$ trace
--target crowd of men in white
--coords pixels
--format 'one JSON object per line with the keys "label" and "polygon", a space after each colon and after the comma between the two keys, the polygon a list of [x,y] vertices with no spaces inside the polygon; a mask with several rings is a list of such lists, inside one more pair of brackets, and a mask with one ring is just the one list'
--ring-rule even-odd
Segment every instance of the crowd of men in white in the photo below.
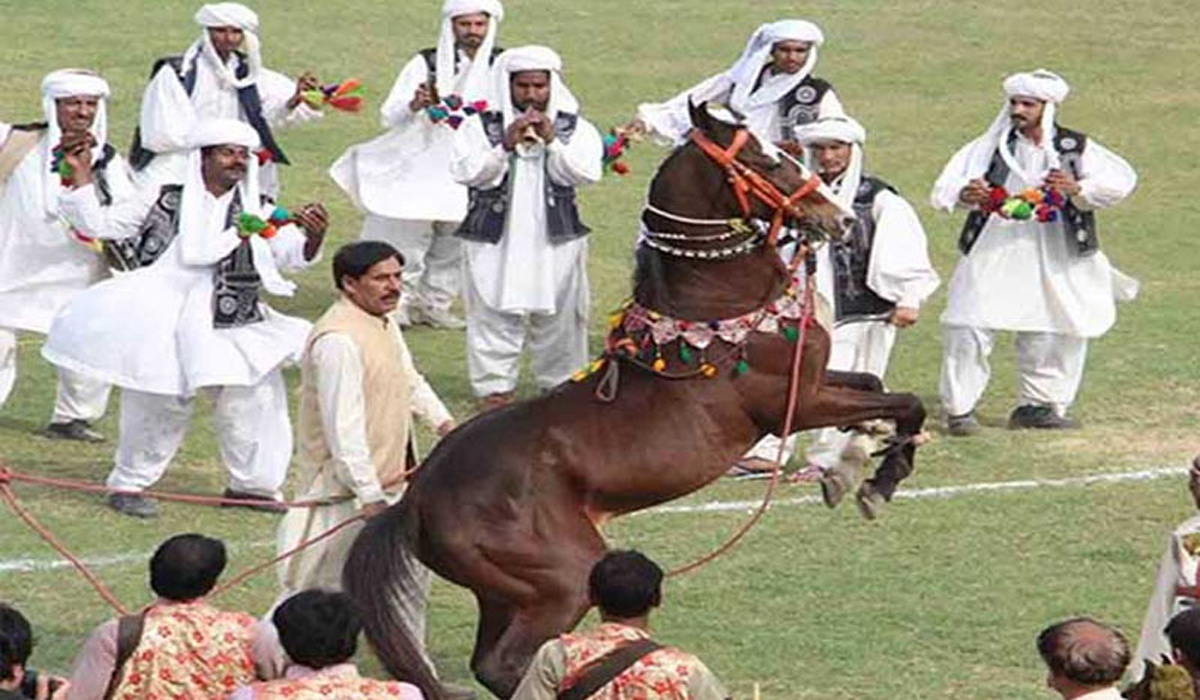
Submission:
{"label": "crowd of men in white", "polygon": [[[277,167],[289,163],[272,131],[322,117],[301,95],[319,84],[310,73],[294,81],[261,65],[257,14],[238,3],[216,3],[199,9],[200,37],[182,55],[159,59],[143,97],[136,145],[126,160],[109,143],[106,114],[109,86],[87,70],[56,70],[43,80],[44,123],[0,127],[0,405],[15,384],[17,332],[48,334],[41,354],[59,369],[58,392],[48,436],[97,441],[90,425],[104,413],[112,384],[122,388],[120,435],[109,487],[124,490],[109,502],[129,515],[154,515],[153,503],[127,492],[146,489],[162,475],[181,444],[196,393],[212,395],[221,455],[230,472],[230,497],[279,499],[294,446],[281,367],[300,360],[313,325],[272,310],[259,295],[290,295],[296,286],[281,275],[318,260],[328,219],[320,204],[304,205],[264,235],[247,235],[241,217],[279,218]],[[537,387],[548,390],[588,361],[587,233],[574,192],[602,175],[603,140],[564,81],[561,58],[546,46],[499,49],[496,36],[504,14],[499,0],[445,0],[437,46],[419,52],[405,65],[380,110],[385,134],[346,150],[329,172],[365,217],[361,238],[391,243],[406,261],[396,322],[465,329],[469,385],[484,409],[512,401],[525,347]],[[1088,339],[1104,334],[1115,322],[1115,300],[1133,297],[1137,283],[1118,272],[1098,248],[1095,212],[1129,196],[1137,179],[1128,163],[1085,135],[1056,123],[1069,85],[1055,73],[1039,70],[1008,77],[999,114],[989,129],[954,155],[933,187],[931,202],[938,210],[968,210],[943,325],[942,399],[950,433],[965,436],[979,429],[973,411],[989,381],[989,357],[996,331],[1015,331],[1020,398],[1009,427],[1066,428],[1082,376]],[[939,285],[916,211],[892,186],[864,169],[865,128],[848,115],[833,86],[813,75],[824,34],[810,21],[786,20],[760,26],[733,67],[662,103],[640,105],[624,133],[678,146],[689,130],[688,101],[721,103],[740,116],[753,133],[816,171],[857,220],[846,240],[822,248],[817,288],[836,312],[830,368],[884,374],[897,329],[917,323],[920,307]],[[1064,201],[1052,216],[1008,216],[995,197],[1000,187],[1010,197],[1023,191],[1057,192]],[[816,476],[836,463],[848,437],[834,429],[818,435],[807,453],[807,470]],[[447,96],[487,107],[452,129],[429,108],[447,106]],[[778,448],[769,435],[741,464],[752,472]],[[450,418],[433,395],[435,423]],[[461,295],[466,320],[450,310]]]}

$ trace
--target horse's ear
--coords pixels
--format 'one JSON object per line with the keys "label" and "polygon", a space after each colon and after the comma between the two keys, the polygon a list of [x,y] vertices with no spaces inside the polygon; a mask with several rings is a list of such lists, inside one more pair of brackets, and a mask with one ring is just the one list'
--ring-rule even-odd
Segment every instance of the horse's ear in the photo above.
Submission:
{"label": "horse's ear", "polygon": [[708,132],[711,125],[711,116],[708,112],[707,107],[707,102],[694,103],[689,96],[688,101],[689,117],[693,126],[702,132]]}

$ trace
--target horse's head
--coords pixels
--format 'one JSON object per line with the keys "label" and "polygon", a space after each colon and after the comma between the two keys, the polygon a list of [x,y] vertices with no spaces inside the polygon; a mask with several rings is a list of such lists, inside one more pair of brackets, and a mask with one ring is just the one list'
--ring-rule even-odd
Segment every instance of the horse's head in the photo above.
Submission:
{"label": "horse's head", "polygon": [[[706,104],[689,104],[690,117],[695,130],[690,141],[707,156],[713,168],[722,173],[730,184],[740,216],[770,222],[778,219],[782,225],[821,237],[837,239],[843,236],[853,218],[853,213],[843,210],[817,176],[809,171],[791,155],[772,144],[765,145],[742,124],[738,115],[731,113],[738,122],[734,123],[714,117]],[[751,187],[744,198],[738,196],[739,178]]]}
{"label": "horse's head", "polygon": [[660,167],[650,186],[635,279],[635,297],[644,305],[688,319],[727,318],[765,303],[779,294],[789,278],[774,245],[781,226],[796,229],[811,239],[814,235],[840,237],[853,217],[827,196],[823,185],[797,161],[780,153],[773,145],[762,145],[743,125],[716,119],[703,104],[689,106],[694,127],[687,143],[675,150]]}

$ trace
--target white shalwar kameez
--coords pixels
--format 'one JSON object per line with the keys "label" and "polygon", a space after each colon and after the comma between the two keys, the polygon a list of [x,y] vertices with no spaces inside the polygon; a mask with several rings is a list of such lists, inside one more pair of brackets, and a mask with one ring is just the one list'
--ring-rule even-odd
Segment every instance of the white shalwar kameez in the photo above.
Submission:
{"label": "white shalwar kameez", "polygon": [[[521,350],[528,343],[535,382],[541,390],[560,384],[587,362],[587,327],[590,298],[586,266],[587,237],[556,243],[549,240],[546,222],[546,176],[559,185],[576,187],[596,182],[601,178],[603,143],[598,130],[581,116],[568,144],[556,138],[544,145],[520,146],[510,155],[502,145],[491,146],[478,118],[469,119],[456,134],[451,170],[454,180],[475,188],[495,188],[509,175],[510,204],[504,233],[498,244],[464,241],[468,371],[472,390],[479,397],[515,391],[519,375]],[[576,104],[553,69],[549,116],[557,115],[556,103]],[[504,84],[503,99],[508,103],[507,74],[504,57],[519,50],[514,49],[501,56],[495,67]]]}
{"label": "white shalwar kameez", "polygon": [[[989,357],[997,330],[1016,331],[1019,405],[1049,406],[1061,416],[1074,401],[1081,382],[1088,339],[1103,335],[1115,322],[1115,301],[1134,298],[1138,284],[1115,269],[1102,251],[1080,256],[1059,222],[1016,221],[992,215],[971,250],[959,260],[949,284],[948,305],[941,318],[944,345],[940,393],[946,412],[953,417],[972,412],[990,379]],[[1081,193],[1072,198],[1078,207],[1095,209],[1111,206],[1127,197],[1136,186],[1137,176],[1127,162],[1089,137],[1079,162]],[[959,194],[974,176],[970,167],[978,149],[987,147],[986,136],[969,143],[950,160],[935,185],[930,199],[935,207],[949,212],[960,206]],[[1013,168],[1003,186],[1010,193],[1030,187],[1040,187],[1050,167],[1045,149],[1019,134],[1012,154],[1021,169]]]}
{"label": "white shalwar kameez", "polygon": [[[898,306],[917,309],[938,287],[940,280],[929,259],[925,231],[913,207],[899,195],[884,189],[875,198],[873,207],[876,229],[868,266],[866,285],[876,294]],[[837,323],[832,334],[830,354],[827,366],[830,370],[870,373],[882,379],[885,375],[897,328],[887,318]],[[815,430],[815,438],[806,455],[807,463],[825,469],[833,467],[854,435],[836,428]],[[828,245],[818,250],[817,292],[828,301],[835,298],[832,268]],[[780,437],[769,435],[758,443],[747,456],[775,461],[778,452]],[[784,463],[794,454],[796,436],[792,435],[785,442]],[[839,192],[841,183],[834,183],[832,190]]]}
{"label": "white shalwar kameez", "polygon": [[[170,65],[164,65],[153,76],[143,95],[139,123],[141,146],[157,154],[153,160],[136,175],[139,186],[154,191],[164,184],[184,182],[186,175],[188,136],[199,123],[216,119],[233,119],[245,122],[246,117],[239,102],[237,89],[228,76],[234,76],[243,59],[232,53],[222,68],[207,36],[207,26],[237,26],[245,31],[250,75],[246,80],[255,83],[262,105],[262,115],[267,124],[274,129],[319,119],[324,115],[302,101],[291,111],[286,105],[295,94],[297,83],[283,74],[260,67],[258,55],[258,19],[254,13],[234,3],[222,3],[218,6],[204,6],[195,18],[205,28],[203,37],[191,46],[185,55],[185,63],[195,55],[196,81],[191,96],[186,92],[178,76]],[[273,198],[278,197],[279,185],[277,165],[268,161],[259,169],[260,191]],[[213,13],[211,9],[226,11],[236,6],[242,11],[229,14]]]}
{"label": "white shalwar kameez", "polygon": [[[17,372],[17,330],[46,334],[57,311],[76,295],[107,276],[108,270],[100,255],[75,238],[58,210],[58,199],[64,191],[57,174],[51,172],[52,151],[62,137],[56,121],[56,99],[79,95],[95,95],[101,98],[92,132],[97,141],[92,161],[100,159],[106,142],[105,103],[109,87],[95,75],[68,70],[51,73],[43,83],[43,106],[50,126],[4,182],[0,182],[0,407],[5,403],[14,385]],[[61,367],[51,423],[62,423],[74,420],[95,421],[104,414],[111,387],[106,383],[80,374]],[[134,198],[135,194],[126,163],[118,154],[113,156],[104,172],[114,203]],[[0,123],[0,147],[4,146],[12,132],[10,125]],[[97,207],[95,189],[89,189]]]}
{"label": "white shalwar kameez", "polygon": [[[650,136],[666,145],[680,145],[692,126],[689,111],[689,102],[698,105],[703,102],[720,103],[732,108],[744,117],[744,123],[760,139],[771,143],[794,140],[794,135],[784,128],[779,102],[812,71],[816,64],[818,49],[825,39],[819,28],[809,22],[797,20],[783,20],[760,26],[750,38],[741,56],[729,70],[709,78],[663,103],[644,103],[638,106],[636,117],[646,125]],[[779,41],[800,41],[812,44],[806,64],[796,74],[773,73],[768,70],[771,48]],[[834,90],[828,89],[818,104],[818,118],[843,114],[843,107]]]}
{"label": "white shalwar kameez", "polygon": [[[330,175],[365,215],[361,239],[387,241],[401,252],[405,260],[402,307],[448,311],[461,286],[462,268],[462,243],[453,235],[467,211],[467,190],[452,179],[449,169],[453,131],[446,123],[434,123],[424,109],[414,113],[409,106],[417,89],[430,79],[425,58],[419,52],[404,66],[381,108],[381,122],[388,132],[368,142],[350,147],[330,168]],[[442,32],[437,51],[455,53],[457,61],[439,61],[437,93],[443,97],[454,94],[469,102],[487,98],[489,63],[502,10],[497,0],[447,0],[443,9]],[[482,12],[490,14],[491,26],[474,59],[454,46],[452,22],[453,17]],[[443,79],[440,70],[452,69],[452,79]]]}
{"label": "white shalwar kameez", "polygon": [[[264,320],[230,328],[214,328],[213,315],[214,267],[242,242],[235,227],[225,227],[235,189],[217,198],[203,188],[197,149],[188,170],[195,168],[184,188],[178,235],[157,260],[150,265],[105,281],[67,305],[55,320],[42,355],[56,365],[95,376],[122,387],[119,445],[107,485],[114,489],[145,490],[160,478],[183,441],[196,393],[207,393],[214,402],[214,423],[222,457],[230,473],[230,489],[271,498],[278,497],[291,458],[293,439],[281,366],[299,360],[311,323],[276,312],[260,300]],[[122,238],[136,234],[157,193],[144,192],[141,204],[99,212],[83,187],[63,199],[64,214],[77,228],[95,237]],[[306,236],[294,225],[285,225],[271,239],[251,238],[255,269],[262,279],[262,292],[288,296],[295,286],[279,276],[279,270],[298,270],[312,263],[304,258]],[[213,130],[204,144],[258,142],[253,130],[237,121],[202,124],[197,131]],[[241,184],[244,210],[267,218],[271,210],[251,205],[258,197],[256,188]],[[252,166],[245,179],[255,178]]]}

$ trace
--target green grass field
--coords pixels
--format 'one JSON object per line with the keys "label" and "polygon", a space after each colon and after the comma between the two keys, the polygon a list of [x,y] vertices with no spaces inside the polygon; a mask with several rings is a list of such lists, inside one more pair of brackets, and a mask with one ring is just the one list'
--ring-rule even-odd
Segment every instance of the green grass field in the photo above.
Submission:
{"label": "green grass field", "polygon": [[[1055,436],[1001,430],[1015,395],[1011,344],[999,343],[994,359],[994,382],[979,412],[988,430],[969,441],[940,438],[921,450],[911,488],[1074,476],[1185,464],[1200,426],[1199,287],[1191,245],[1200,217],[1193,195],[1193,146],[1200,138],[1193,0],[1049,2],[1020,7],[980,2],[844,0],[686,3],[675,0],[512,0],[502,32],[503,44],[544,43],[559,49],[586,114],[603,129],[626,120],[638,102],[662,99],[730,64],[758,23],[797,14],[818,22],[828,35],[817,73],[833,82],[849,111],[868,127],[868,167],[897,186],[916,204],[926,226],[935,263],[945,280],[953,267],[959,218],[933,214],[925,200],[933,180],[952,151],[987,127],[1001,100],[1000,82],[1007,73],[1042,66],[1061,72],[1074,87],[1060,121],[1090,134],[1131,161],[1142,178],[1136,195],[1100,218],[1102,243],[1115,264],[1144,283],[1141,299],[1121,309],[1117,327],[1092,345],[1085,384],[1075,411],[1085,429]],[[881,521],[864,524],[850,506],[834,512],[810,505],[774,509],[736,550],[696,573],[669,583],[665,608],[654,618],[660,638],[700,654],[741,698],[760,683],[764,698],[1049,698],[1032,641],[1044,624],[1082,612],[1115,622],[1136,638],[1166,531],[1193,511],[1180,477],[1087,486],[973,493],[893,503]],[[332,244],[356,238],[361,219],[324,173],[345,147],[378,133],[375,111],[403,62],[435,39],[439,3],[429,0],[392,3],[259,1],[267,66],[294,74],[311,67],[327,80],[359,76],[371,89],[368,114],[338,115],[280,136],[295,164],[285,172],[285,203],[323,200],[333,213]],[[193,3],[134,0],[0,0],[0,121],[39,119],[39,80],[52,68],[86,65],[105,74],[114,88],[109,127],[118,146],[128,143],[146,73],[155,57],[182,51],[197,34]],[[128,605],[148,601],[144,559],[120,559],[148,552],[168,534],[197,530],[223,538],[232,546],[234,571],[272,555],[273,517],[167,504],[157,521],[137,522],[110,512],[97,497],[18,486],[22,500],[81,554],[117,560],[97,569]],[[10,514],[0,514],[0,599],[13,601],[32,618],[41,638],[35,665],[65,671],[88,630],[111,613],[78,576],[66,569],[19,571],[14,560],[51,561],[54,555]],[[40,337],[23,336],[17,388],[0,413],[0,454],[19,470],[102,481],[114,446],[70,446],[37,437],[53,402],[53,371],[39,356]],[[609,179],[583,192],[583,216],[593,227],[591,270],[596,348],[606,313],[628,293],[634,226],[647,182],[665,151],[644,145],[632,153],[633,176]],[[746,518],[745,512],[649,514],[616,522],[608,529],[616,545],[639,547],[668,566],[685,563],[715,547]],[[888,382],[925,398],[936,420],[940,291],[916,328],[901,334]],[[471,413],[461,334],[417,329],[407,335],[420,367],[461,419]],[[474,608],[464,591],[444,584],[434,587],[431,645],[447,677],[464,679],[474,624]],[[226,481],[204,409],[162,488],[217,493]],[[276,308],[314,319],[332,298],[325,264],[300,276],[301,293]],[[221,603],[259,613],[274,599],[276,582],[269,573],[225,597]],[[688,501],[754,500],[762,485],[718,483]],[[99,429],[116,438],[116,401]],[[809,488],[789,487],[781,498],[813,494]]]}

